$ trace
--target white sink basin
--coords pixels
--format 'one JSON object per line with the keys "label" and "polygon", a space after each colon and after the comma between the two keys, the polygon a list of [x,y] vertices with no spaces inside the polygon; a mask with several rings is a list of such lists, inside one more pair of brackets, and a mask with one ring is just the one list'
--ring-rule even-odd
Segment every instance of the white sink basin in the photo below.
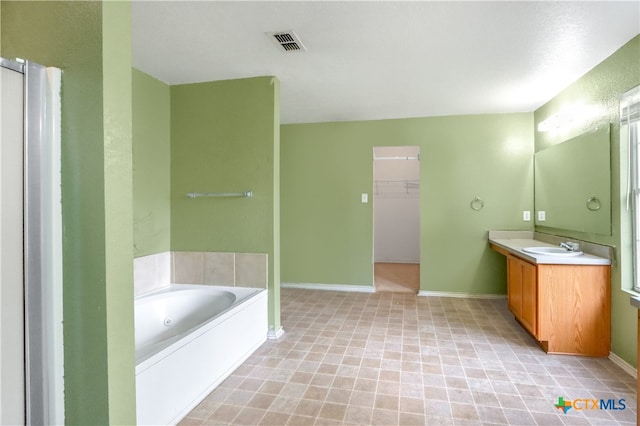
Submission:
{"label": "white sink basin", "polygon": [[548,247],[528,247],[521,249],[525,252],[542,255],[553,256],[569,257],[582,255],[584,253],[581,251],[570,251],[564,248],[560,247]]}

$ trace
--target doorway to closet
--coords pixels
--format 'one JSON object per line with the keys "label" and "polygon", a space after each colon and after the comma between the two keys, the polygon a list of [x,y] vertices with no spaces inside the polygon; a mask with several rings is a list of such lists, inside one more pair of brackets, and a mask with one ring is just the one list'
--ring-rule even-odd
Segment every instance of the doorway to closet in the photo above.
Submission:
{"label": "doorway to closet", "polygon": [[420,288],[420,151],[418,146],[397,146],[373,147],[374,164],[373,169],[373,190],[374,288],[376,292],[418,293]]}

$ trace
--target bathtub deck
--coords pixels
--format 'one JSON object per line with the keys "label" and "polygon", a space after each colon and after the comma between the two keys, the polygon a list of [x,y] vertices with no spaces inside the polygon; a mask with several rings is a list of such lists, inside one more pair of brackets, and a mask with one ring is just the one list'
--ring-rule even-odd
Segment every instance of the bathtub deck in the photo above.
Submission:
{"label": "bathtub deck", "polygon": [[137,424],[174,424],[178,422],[266,341],[268,329],[267,312],[267,291],[264,290],[213,320],[197,332],[163,350],[160,356],[155,356],[136,366],[136,386]]}

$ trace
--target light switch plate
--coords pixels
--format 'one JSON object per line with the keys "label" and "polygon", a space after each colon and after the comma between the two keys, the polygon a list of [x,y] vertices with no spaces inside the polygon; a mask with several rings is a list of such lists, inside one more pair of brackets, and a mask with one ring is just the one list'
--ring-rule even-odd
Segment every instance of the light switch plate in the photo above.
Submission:
{"label": "light switch plate", "polygon": [[361,202],[364,203],[368,203],[368,193],[362,193],[361,196]]}

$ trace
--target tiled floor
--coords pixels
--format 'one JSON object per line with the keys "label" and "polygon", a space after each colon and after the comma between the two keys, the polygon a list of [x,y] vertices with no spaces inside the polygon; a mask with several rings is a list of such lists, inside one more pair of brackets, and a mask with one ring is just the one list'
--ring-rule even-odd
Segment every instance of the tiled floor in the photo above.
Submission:
{"label": "tiled floor", "polygon": [[[587,425],[636,424],[635,380],[609,360],[545,354],[514,320],[503,299],[490,300],[430,297],[389,293],[364,294],[312,290],[282,289],[282,323],[287,335],[278,341],[268,341],[183,420],[182,425],[254,424],[275,425],[335,425],[339,424],[410,425],[454,424]],[[614,400],[625,399],[626,410],[569,409],[566,414],[555,407],[560,396],[565,400],[594,399]]]}

